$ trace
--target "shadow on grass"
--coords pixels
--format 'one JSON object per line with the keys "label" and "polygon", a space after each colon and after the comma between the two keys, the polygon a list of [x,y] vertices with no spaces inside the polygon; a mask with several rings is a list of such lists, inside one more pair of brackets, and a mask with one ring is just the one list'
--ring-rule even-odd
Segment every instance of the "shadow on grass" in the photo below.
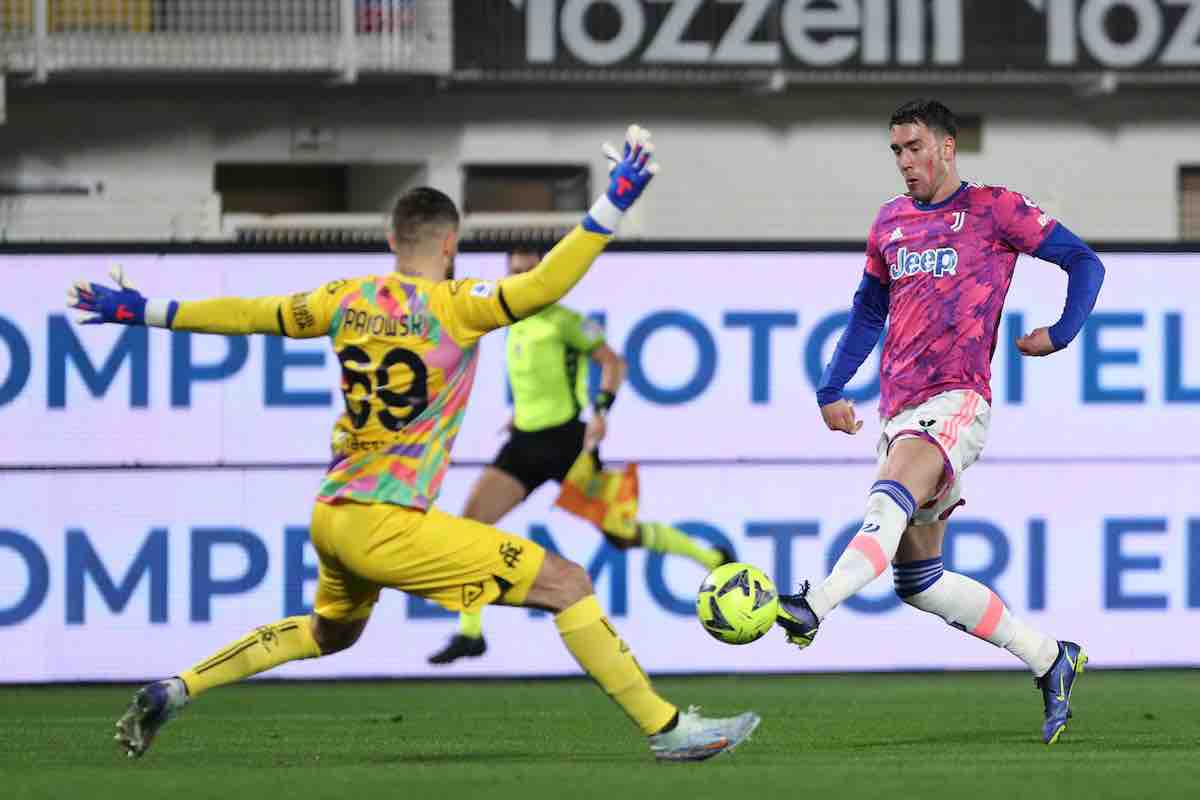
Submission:
{"label": "shadow on grass", "polygon": [[363,764],[381,765],[388,764],[477,764],[482,763],[497,764],[506,763],[543,764],[550,763],[609,764],[626,766],[634,762],[648,761],[648,757],[642,753],[615,754],[611,753],[532,753],[528,751],[507,750],[480,752],[420,752],[378,753],[339,759],[339,763],[346,765]]}
{"label": "shadow on grass", "polygon": [[[1136,751],[1148,751],[1158,753],[1175,752],[1195,752],[1200,745],[1200,738],[1185,737],[1124,739],[1113,737],[1109,732],[1066,732],[1056,745],[1047,748],[1037,733],[1028,731],[987,731],[970,730],[944,732],[936,735],[859,741],[828,748],[832,750],[870,751],[906,747],[935,746],[969,748],[1004,746],[1026,746],[1032,750],[1068,751],[1073,750],[1090,753],[1118,751],[1124,753]],[[952,748],[946,755],[952,755]]]}
{"label": "shadow on grass", "polygon": [[960,730],[956,731],[946,731],[933,735],[917,737],[890,737],[886,739],[864,740],[843,744],[831,749],[863,750],[888,749],[899,747],[931,745],[986,746],[1021,744],[1042,744],[1030,731],[999,731]]}

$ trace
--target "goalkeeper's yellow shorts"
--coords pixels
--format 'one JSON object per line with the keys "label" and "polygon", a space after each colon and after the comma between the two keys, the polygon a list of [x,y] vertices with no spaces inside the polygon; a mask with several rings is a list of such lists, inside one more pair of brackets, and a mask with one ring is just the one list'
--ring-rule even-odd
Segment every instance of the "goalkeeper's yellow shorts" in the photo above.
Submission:
{"label": "goalkeeper's yellow shorts", "polygon": [[314,612],[325,618],[343,622],[368,618],[382,588],[388,587],[425,597],[452,611],[476,610],[489,603],[522,605],[544,562],[546,552],[539,544],[475,521],[453,516],[431,507],[427,512],[394,505],[341,502],[330,504],[316,502],[309,532],[320,561]]}

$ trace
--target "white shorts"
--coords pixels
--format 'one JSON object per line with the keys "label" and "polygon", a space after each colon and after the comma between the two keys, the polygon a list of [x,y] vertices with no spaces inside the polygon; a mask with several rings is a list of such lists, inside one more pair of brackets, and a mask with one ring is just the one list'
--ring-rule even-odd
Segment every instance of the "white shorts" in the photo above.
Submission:
{"label": "white shorts", "polygon": [[945,472],[934,498],[919,509],[912,521],[912,525],[929,525],[947,518],[957,506],[963,503],[961,473],[978,459],[986,442],[990,421],[990,406],[979,393],[968,389],[943,392],[914,407],[904,409],[893,417],[882,421],[883,429],[877,448],[878,461],[881,467],[886,460],[891,447],[897,440],[911,436],[925,438],[939,447],[945,461]]}

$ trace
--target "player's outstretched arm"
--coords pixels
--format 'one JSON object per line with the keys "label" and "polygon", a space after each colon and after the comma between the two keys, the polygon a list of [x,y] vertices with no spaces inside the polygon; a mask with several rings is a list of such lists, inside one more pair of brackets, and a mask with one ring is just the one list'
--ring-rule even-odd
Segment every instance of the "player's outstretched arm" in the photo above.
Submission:
{"label": "player's outstretched arm", "polygon": [[562,298],[583,276],[611,239],[624,214],[640,196],[658,170],[649,132],[633,124],[627,130],[623,154],[619,155],[607,144],[604,153],[613,161],[608,188],[595,203],[579,225],[557,243],[534,269],[493,283],[471,279],[441,283],[433,299],[433,306],[457,343],[466,346],[491,330],[509,325],[538,312]]}
{"label": "player's outstretched arm", "polygon": [[583,276],[617,229],[625,213],[642,194],[658,170],[649,131],[632,124],[627,130],[623,151],[620,155],[609,145],[605,144],[605,153],[611,163],[609,186],[593,205],[580,224],[557,244],[534,270],[504,279],[500,284],[502,294],[514,321],[531,315],[562,298]]}
{"label": "player's outstretched arm", "polygon": [[310,294],[248,298],[230,297],[199,301],[181,301],[146,298],[129,281],[118,265],[110,272],[117,288],[80,280],[68,290],[68,306],[85,312],[79,319],[80,324],[99,324],[110,323],[134,326],[152,326],[177,330],[230,335],[259,333],[281,335],[297,338],[310,338],[327,334],[328,320],[323,325],[321,318],[326,292],[319,290]]}
{"label": "player's outstretched arm", "polygon": [[837,344],[833,357],[823,373],[817,393],[823,419],[829,429],[855,435],[864,423],[856,418],[852,403],[843,397],[844,388],[876,346],[885,324],[889,305],[889,287],[869,272],[865,272],[853,299],[849,322]]}
{"label": "player's outstretched arm", "polygon": [[1093,309],[1105,276],[1105,269],[1095,252],[1061,223],[1056,223],[1054,228],[1033,253],[1035,257],[1058,264],[1068,275],[1068,290],[1063,312],[1058,322],[1048,327],[1040,327],[1016,340],[1017,347],[1025,356],[1044,356],[1065,348],[1079,332]]}

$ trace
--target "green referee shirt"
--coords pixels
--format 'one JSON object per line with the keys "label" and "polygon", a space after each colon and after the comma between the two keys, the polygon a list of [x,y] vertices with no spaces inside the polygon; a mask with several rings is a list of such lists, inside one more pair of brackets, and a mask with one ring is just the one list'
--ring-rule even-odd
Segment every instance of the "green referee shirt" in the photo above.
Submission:
{"label": "green referee shirt", "polygon": [[514,403],[514,425],[518,430],[530,432],[559,426],[577,417],[582,407],[587,404],[588,355],[604,341],[603,331],[598,324],[563,306],[555,304],[509,327],[506,342],[506,365]]}

